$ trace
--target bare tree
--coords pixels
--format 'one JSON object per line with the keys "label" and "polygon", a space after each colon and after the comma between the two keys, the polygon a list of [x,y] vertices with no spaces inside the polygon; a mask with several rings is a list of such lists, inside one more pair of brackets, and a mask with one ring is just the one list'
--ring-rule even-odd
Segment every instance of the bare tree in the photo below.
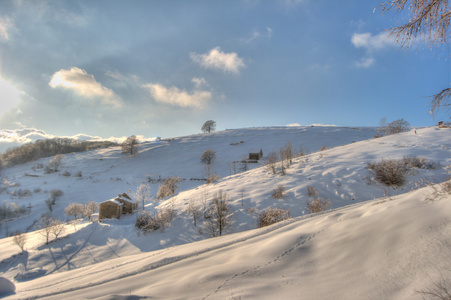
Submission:
{"label": "bare tree", "polygon": [[197,226],[197,220],[202,216],[202,212],[200,208],[198,206],[193,199],[189,201],[187,210],[186,210],[188,214],[192,216],[193,220],[193,225],[196,226]]}
{"label": "bare tree", "polygon": [[202,132],[207,133],[211,133],[209,132],[215,131],[216,127],[216,122],[212,120],[208,120],[203,124],[202,129],[201,127]]}
{"label": "bare tree", "polygon": [[232,218],[233,214],[230,207],[227,203],[228,199],[227,193],[220,190],[214,197],[211,202],[209,208],[207,220],[203,224],[204,227],[209,233],[212,237],[221,236],[226,229],[232,225]]}
{"label": "bare tree", "polygon": [[56,239],[64,232],[65,228],[65,224],[60,219],[56,218],[54,220],[53,218],[50,224],[51,233],[53,234],[55,239]]}
{"label": "bare tree", "polygon": [[27,240],[27,236],[23,233],[19,231],[18,231],[14,233],[14,235],[13,240],[16,245],[20,247],[21,251],[24,252],[24,247]]}
{"label": "bare tree", "polygon": [[151,199],[151,189],[149,185],[143,183],[138,187],[136,192],[135,195],[134,195],[137,200],[138,201],[142,203],[142,208],[144,211],[145,205],[145,203],[150,201]]}
{"label": "bare tree", "polygon": [[216,159],[216,153],[215,151],[211,149],[208,149],[204,151],[200,159],[202,163],[209,165]]}
{"label": "bare tree", "polygon": [[92,220],[92,214],[98,209],[98,205],[95,201],[91,201],[84,204],[84,210],[83,215],[84,217],[88,217],[91,222]]}
{"label": "bare tree", "polygon": [[410,125],[408,122],[403,119],[399,119],[387,124],[387,125],[385,129],[385,134],[391,135],[394,134],[400,133],[406,131]]}
{"label": "bare tree", "polygon": [[278,157],[276,153],[274,152],[272,152],[267,155],[264,163],[268,170],[272,171],[273,174],[276,174],[276,165],[278,161]]}
{"label": "bare tree", "polygon": [[52,231],[51,226],[52,220],[52,216],[51,218],[50,214],[47,213],[42,215],[41,216],[39,220],[39,226],[41,230],[40,229],[39,233],[46,238],[46,244],[49,244],[50,235]]}
{"label": "bare tree", "polygon": [[126,154],[132,156],[136,155],[138,152],[138,140],[136,136],[134,135],[133,135],[129,137],[122,143],[121,148],[122,146],[122,154]]}
{"label": "bare tree", "polygon": [[80,217],[84,216],[85,208],[82,204],[76,203],[71,203],[66,207],[64,211],[66,216],[72,216],[74,217],[74,221]]}
{"label": "bare tree", "polygon": [[61,154],[57,154],[50,160],[45,169],[46,173],[50,173],[57,172],[59,167],[62,163],[63,155]]}
{"label": "bare tree", "polygon": [[[410,47],[415,43],[421,40],[425,41],[430,47],[435,46],[439,48],[449,47],[450,29],[450,22],[451,12],[448,0],[392,0],[381,4],[383,14],[392,12],[396,15],[401,15],[408,14],[407,23],[394,27],[390,29],[390,35],[395,37],[402,47]],[[432,96],[430,104],[431,108],[431,112],[434,116],[438,110],[442,108],[449,113],[451,113],[451,88],[445,88],[440,92]]]}

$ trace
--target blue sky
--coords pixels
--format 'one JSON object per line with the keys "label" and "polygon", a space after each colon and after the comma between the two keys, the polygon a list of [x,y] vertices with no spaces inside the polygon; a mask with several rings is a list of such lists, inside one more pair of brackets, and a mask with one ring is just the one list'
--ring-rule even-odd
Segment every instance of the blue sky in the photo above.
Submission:
{"label": "blue sky", "polygon": [[423,47],[403,50],[383,31],[398,22],[391,16],[382,14],[378,7],[382,1],[279,0],[203,1],[44,1],[0,1],[0,129],[36,128],[55,135],[68,136],[80,133],[104,137],[137,135],[170,137],[198,133],[205,120],[214,119],[217,123],[217,129],[315,123],[355,126],[377,125],[383,116],[389,121],[403,118],[415,126],[429,126],[449,117],[439,114],[434,120],[430,114],[427,97],[448,87],[450,83],[450,63],[448,54]]}

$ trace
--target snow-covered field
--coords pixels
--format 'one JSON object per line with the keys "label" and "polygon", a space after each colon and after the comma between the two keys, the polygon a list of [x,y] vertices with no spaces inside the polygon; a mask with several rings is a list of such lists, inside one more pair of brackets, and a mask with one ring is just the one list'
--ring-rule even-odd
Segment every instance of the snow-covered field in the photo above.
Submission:
{"label": "snow-covered field", "polygon": [[[306,127],[270,127],[232,130],[163,140],[159,142],[142,144],[136,157],[122,156],[119,147],[65,155],[59,173],[47,174],[35,165],[48,163],[49,158],[2,170],[3,183],[0,200],[31,207],[30,213],[2,224],[0,246],[0,275],[14,284],[16,292],[7,298],[99,299],[261,299],[421,299],[421,295],[415,292],[429,288],[442,277],[451,277],[451,196],[447,193],[428,200],[435,191],[429,184],[443,182],[449,178],[451,159],[451,129],[430,127],[376,139],[372,128]],[[158,208],[174,205],[177,216],[167,228],[143,235],[135,226],[136,215],[125,216],[119,220],[106,220],[102,223],[85,221],[67,226],[64,236],[46,246],[44,238],[32,226],[41,214],[48,211],[45,201],[53,188],[65,192],[57,201],[51,214],[67,220],[63,209],[71,203],[101,202],[128,191],[132,194],[148,178],[179,176],[184,179],[176,195],[164,201],[148,203],[145,209],[153,213]],[[189,202],[202,206],[204,200],[212,198],[219,191],[226,192],[233,212],[233,224],[223,237],[210,238],[199,232],[199,225],[194,227],[192,217],[186,212]],[[417,169],[409,174],[406,184],[401,187],[387,187],[373,180],[366,164],[386,158],[400,158],[417,155],[441,166],[433,170]],[[302,147],[311,154],[296,158],[284,175],[271,173],[263,164],[249,164],[250,170],[241,173],[239,161],[250,152],[263,150],[264,156],[283,147],[289,140],[297,151]],[[269,227],[256,229],[258,214],[269,207],[289,208],[292,218]],[[308,186],[318,189],[319,196],[330,199],[332,210],[318,215],[307,214]],[[216,183],[207,185],[197,179],[206,177],[199,157],[208,148],[215,150],[217,157],[211,169],[221,177]],[[8,234],[28,230],[24,254]],[[273,189],[280,185],[286,188],[286,197],[277,200],[272,197]],[[31,196],[20,198],[11,194],[18,189],[30,189]],[[152,194],[156,194],[159,185],[150,183]],[[82,171],[82,177],[73,176],[78,171]],[[327,150],[319,151],[322,146],[328,146]],[[71,176],[61,176],[66,170]]]}

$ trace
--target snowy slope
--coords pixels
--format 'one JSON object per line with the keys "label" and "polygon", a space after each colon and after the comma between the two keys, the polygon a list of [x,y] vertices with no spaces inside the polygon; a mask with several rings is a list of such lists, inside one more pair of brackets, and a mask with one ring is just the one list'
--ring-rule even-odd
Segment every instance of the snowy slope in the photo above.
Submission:
{"label": "snowy slope", "polygon": [[[158,207],[174,205],[178,216],[167,229],[144,235],[134,227],[136,215],[98,223],[82,222],[75,227],[67,225],[66,237],[45,246],[42,235],[29,231],[25,254],[17,255],[20,251],[10,238],[0,239],[0,275],[12,280],[17,273],[29,275],[33,280],[15,280],[19,298],[42,294],[54,294],[56,289],[65,289],[66,284],[60,283],[56,286],[50,282],[59,282],[74,272],[74,280],[67,279],[67,287],[98,285],[97,271],[125,281],[110,293],[145,295],[165,299],[163,288],[157,288],[158,292],[145,292],[142,288],[143,282],[138,280],[133,288],[127,289],[129,277],[127,273],[141,273],[144,260],[150,268],[169,263],[171,271],[197,275],[205,279],[185,278],[187,286],[179,287],[170,298],[184,298],[183,291],[203,283],[207,288],[195,287],[192,296],[187,291],[186,298],[201,298],[211,293],[212,298],[234,298],[237,291],[228,290],[233,294],[222,294],[223,288],[214,293],[211,289],[226,279],[247,261],[246,252],[256,259],[261,255],[254,253],[267,247],[271,250],[259,260],[249,260],[249,269],[242,270],[249,280],[239,292],[240,298],[261,294],[269,299],[271,294],[264,293],[266,282],[260,285],[253,276],[264,265],[272,260],[279,261],[278,256],[286,250],[301,248],[318,232],[329,231],[329,227],[340,229],[324,241],[319,252],[327,258],[336,255],[346,259],[333,265],[322,265],[299,277],[297,284],[325,279],[323,267],[330,267],[336,271],[357,257],[352,251],[353,245],[371,245],[365,235],[382,236],[386,226],[393,229],[393,236],[404,236],[404,231],[388,221],[406,218],[414,223],[406,228],[410,232],[422,227],[422,222],[413,222],[420,215],[404,216],[402,210],[414,210],[424,204],[424,194],[429,191],[408,192],[433,182],[441,182],[448,178],[451,161],[450,129],[426,128],[373,140],[374,130],[364,128],[308,127],[279,127],[232,130],[205,135],[195,135],[141,145],[140,154],[133,158],[122,156],[118,147],[63,156],[64,165],[59,174],[44,174],[42,169],[32,169],[39,161],[2,171],[4,191],[0,199],[32,204],[31,214],[7,223],[8,231],[23,230],[30,226],[46,208],[44,202],[50,189],[61,189],[65,193],[57,202],[53,214],[63,216],[64,209],[70,202],[103,201],[129,189],[134,191],[139,184],[146,181],[147,174],[164,177],[176,175],[187,179],[181,183],[181,190],[174,198],[148,204],[146,209],[153,212]],[[209,199],[221,190],[226,192],[234,212],[234,223],[227,233],[244,232],[213,239],[205,239],[186,212],[189,201],[202,205],[204,199]],[[398,188],[387,187],[373,181],[366,164],[385,158],[401,158],[407,155],[420,156],[441,164],[437,170],[419,170],[409,176],[406,186]],[[288,140],[298,149],[302,146],[310,150],[312,154],[297,158],[285,175],[273,174],[263,167],[237,174],[229,167],[232,161],[239,160],[250,151],[262,149],[265,154],[283,147]],[[354,216],[348,226],[338,226],[345,219],[331,216],[339,214],[337,210],[329,214],[305,219],[305,204],[308,186],[315,186],[320,196],[329,198],[334,209],[350,205],[345,210]],[[290,210],[293,217],[299,217],[283,223],[290,225],[277,230],[267,229],[250,230],[256,228],[257,213],[269,207],[279,207]],[[203,177],[203,166],[198,159],[206,148],[213,148],[218,154],[212,169],[222,177],[216,184],[205,185],[188,179]],[[208,256],[204,262],[212,262],[216,259],[212,253],[222,252],[226,248],[231,250],[225,254],[228,271],[222,271],[220,259],[201,276],[202,264],[195,267],[191,253],[204,253]],[[442,213],[442,218],[435,219],[426,213],[424,222],[441,222],[445,233],[450,231],[446,224],[449,217],[448,202],[440,200],[430,205]],[[376,269],[373,280],[388,268],[379,252],[368,267]],[[11,198],[11,193],[18,188],[34,190],[38,186],[43,190],[23,199]],[[402,209],[378,209],[405,193],[400,199],[416,199],[398,202],[407,205]],[[272,190],[281,184],[286,187],[287,195],[282,199],[272,199]],[[344,241],[336,240],[340,253],[331,254],[328,250],[335,236],[344,236]],[[365,204],[361,207],[359,202],[381,197],[387,202],[380,205]],[[84,173],[82,178],[60,176],[66,169],[73,174],[80,169]],[[173,284],[169,278],[151,279],[163,287]],[[390,297],[399,292],[381,277]],[[394,237],[384,236],[376,247],[386,247]],[[95,295],[97,287],[88,289],[83,296]],[[378,228],[374,223],[378,218],[388,218]],[[247,245],[249,236],[263,242]],[[304,264],[325,258],[313,255]],[[434,236],[437,242],[447,244],[441,236]],[[377,219],[361,218],[374,213]],[[156,194],[158,186],[153,184],[151,193]],[[362,279],[348,274],[354,282]],[[393,215],[385,216],[384,211],[394,211]],[[329,146],[328,150],[318,151],[322,146]],[[404,286],[405,291],[412,294],[408,286]],[[409,245],[395,244],[403,249]],[[51,287],[36,290],[41,285]],[[397,259],[399,248],[392,258]],[[402,292],[400,298],[409,298]],[[264,238],[259,236],[270,230]],[[7,233],[3,224],[3,236]],[[398,270],[397,276],[405,276]],[[356,295],[365,292],[355,290]],[[351,246],[343,245],[346,240]]]}
{"label": "snowy slope", "polygon": [[388,199],[368,201],[310,217],[300,217],[282,222],[269,227],[226,236],[152,252],[118,258],[91,266],[61,273],[52,274],[29,281],[16,283],[17,294],[6,298],[85,299],[297,299],[393,299],[423,299],[416,291],[427,290],[443,276],[449,276],[451,249],[450,238],[451,230],[451,195],[431,201],[424,200],[434,191],[430,188],[425,188]]}

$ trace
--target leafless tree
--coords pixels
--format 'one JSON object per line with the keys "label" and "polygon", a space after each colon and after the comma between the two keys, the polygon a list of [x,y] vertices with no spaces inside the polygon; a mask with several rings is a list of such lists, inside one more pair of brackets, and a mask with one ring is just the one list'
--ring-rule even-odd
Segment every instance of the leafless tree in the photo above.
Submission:
{"label": "leafless tree", "polygon": [[65,228],[65,224],[60,219],[56,218],[54,220],[53,218],[50,224],[51,233],[53,234],[55,239],[56,239],[64,232]]}
{"label": "leafless tree", "polygon": [[49,173],[58,172],[58,168],[60,167],[62,163],[63,155],[61,154],[57,154],[50,160],[45,169],[46,173]]}
{"label": "leafless tree", "polygon": [[187,210],[186,211],[188,214],[192,216],[193,220],[193,225],[196,226],[197,226],[197,220],[202,216],[202,212],[200,208],[198,206],[193,199],[189,201]]}
{"label": "leafless tree", "polygon": [[224,231],[232,225],[232,213],[230,205],[228,205],[228,198],[227,193],[220,190],[214,197],[211,202],[209,208],[208,216],[206,221],[202,224],[212,237],[218,236],[222,235]]}
{"label": "leafless tree", "polygon": [[268,170],[269,170],[274,174],[276,174],[276,165],[278,161],[278,157],[276,153],[274,152],[272,152],[267,155],[264,163]]}
{"label": "leafless tree", "polygon": [[137,200],[138,201],[142,203],[142,208],[144,211],[145,205],[145,203],[150,201],[151,199],[151,190],[149,185],[147,184],[142,183],[137,189],[137,190],[134,196]]}
{"label": "leafless tree", "polygon": [[14,233],[13,240],[16,245],[20,247],[21,251],[24,252],[24,247],[27,240],[27,236],[23,233],[19,231],[18,231]]}
{"label": "leafless tree", "polygon": [[215,151],[211,149],[208,149],[204,151],[200,159],[202,163],[209,165],[213,164],[212,163],[216,158],[216,153]]}
{"label": "leafless tree", "polygon": [[[408,18],[407,23],[389,29],[390,35],[395,37],[402,47],[409,47],[421,40],[425,41],[430,47],[434,46],[439,48],[444,47],[449,47],[451,7],[448,0],[393,0],[386,2],[381,5],[383,13],[389,13],[393,12],[396,16],[407,14]],[[440,108],[451,114],[451,88],[445,88],[440,92],[432,96],[430,104],[431,108],[431,112],[434,116]]]}
{"label": "leafless tree", "polygon": [[88,217],[91,222],[92,220],[92,214],[98,209],[98,205],[95,201],[91,201],[84,204],[84,210],[83,215],[84,217]]}
{"label": "leafless tree", "polygon": [[407,130],[410,125],[408,122],[403,119],[399,119],[387,124],[385,131],[385,135],[386,134],[390,135],[400,133]]}
{"label": "leafless tree", "polygon": [[138,140],[136,136],[134,135],[133,135],[129,137],[122,143],[121,148],[122,146],[122,154],[126,154],[132,156],[136,155],[138,152]]}
{"label": "leafless tree", "polygon": [[216,127],[216,122],[212,120],[208,120],[203,124],[202,129],[201,127],[202,132],[207,133],[211,133],[209,132],[215,131]]}
{"label": "leafless tree", "polygon": [[66,216],[73,216],[75,221],[78,218],[83,216],[85,209],[83,205],[78,203],[71,203],[66,207],[64,211]]}
{"label": "leafless tree", "polygon": [[39,233],[46,238],[46,244],[49,244],[50,237],[51,231],[52,233],[51,225],[53,220],[49,213],[48,215],[48,213],[41,215],[41,216],[39,220],[39,226],[41,230],[40,229]]}

